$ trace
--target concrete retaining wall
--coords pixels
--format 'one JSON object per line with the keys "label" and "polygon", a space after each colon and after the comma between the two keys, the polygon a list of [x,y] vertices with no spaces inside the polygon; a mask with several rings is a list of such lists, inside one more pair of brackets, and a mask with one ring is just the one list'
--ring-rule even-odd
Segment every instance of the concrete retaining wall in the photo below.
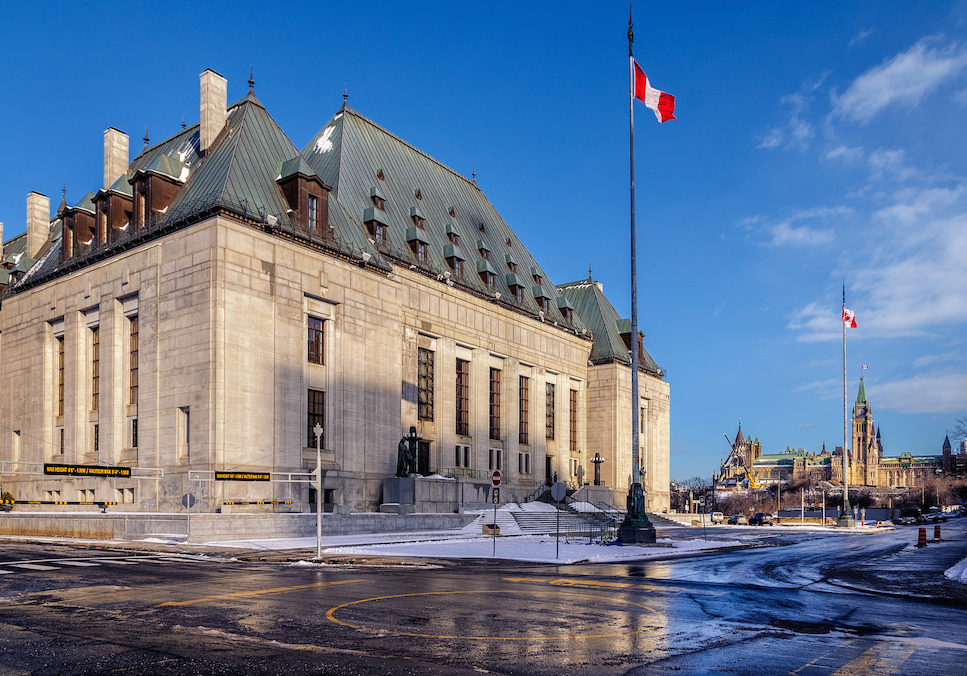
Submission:
{"label": "concrete retaining wall", "polygon": [[[95,513],[9,512],[0,514],[0,535],[85,538],[96,539],[139,540],[147,538],[183,539],[188,535],[189,519],[188,514],[144,513]],[[203,513],[190,515],[191,542],[304,537],[316,536],[316,518],[314,513],[228,514]],[[464,527],[474,519],[475,515],[449,514],[413,514],[405,515],[370,513],[324,514],[322,518],[323,536],[362,533],[453,530]]]}

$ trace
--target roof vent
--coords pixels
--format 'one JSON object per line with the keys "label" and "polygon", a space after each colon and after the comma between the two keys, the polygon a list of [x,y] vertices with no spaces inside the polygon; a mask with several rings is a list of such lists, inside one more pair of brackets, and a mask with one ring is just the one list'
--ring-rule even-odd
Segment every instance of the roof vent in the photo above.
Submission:
{"label": "roof vent", "polygon": [[376,175],[378,179],[382,181],[385,180],[385,175],[382,169],[378,169],[378,170]]}
{"label": "roof vent", "polygon": [[451,206],[449,210],[449,214],[451,217],[455,217],[455,211],[454,207]]}
{"label": "roof vent", "polygon": [[483,223],[480,223],[479,226],[479,231],[482,233],[486,232],[485,231],[485,227]]}
{"label": "roof vent", "polygon": [[422,201],[423,198],[421,190],[418,187],[415,192],[415,198]]}

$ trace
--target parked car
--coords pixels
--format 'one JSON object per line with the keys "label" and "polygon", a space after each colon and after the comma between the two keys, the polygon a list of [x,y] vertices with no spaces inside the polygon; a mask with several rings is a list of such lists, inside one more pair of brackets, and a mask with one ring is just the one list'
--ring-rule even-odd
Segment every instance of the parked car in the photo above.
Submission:
{"label": "parked car", "polygon": [[712,524],[723,524],[725,521],[724,513],[716,511],[717,512],[712,512],[711,516],[711,520]]}
{"label": "parked car", "polygon": [[735,514],[730,516],[728,520],[728,524],[739,525],[748,525],[749,521],[747,517],[743,514]]}
{"label": "parked car", "polygon": [[772,514],[768,513],[763,513],[755,513],[749,520],[749,525],[773,525],[773,519]]}

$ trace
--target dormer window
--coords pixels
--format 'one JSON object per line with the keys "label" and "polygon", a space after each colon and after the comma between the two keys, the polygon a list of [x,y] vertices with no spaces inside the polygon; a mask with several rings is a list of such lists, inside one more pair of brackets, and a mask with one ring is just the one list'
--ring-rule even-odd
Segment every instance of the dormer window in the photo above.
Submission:
{"label": "dormer window", "polygon": [[372,186],[370,192],[370,196],[373,206],[381,211],[385,211],[385,204],[386,200],[381,190],[378,186]]}
{"label": "dormer window", "polygon": [[541,297],[543,298],[538,299],[541,310],[546,314],[549,310],[549,299],[545,297]]}
{"label": "dormer window", "polygon": [[518,268],[517,264],[513,262],[509,262],[508,265],[509,270],[513,273],[517,272]]}
{"label": "dormer window", "polygon": [[420,208],[416,206],[412,206],[410,209],[410,215],[414,226],[422,230],[425,229],[425,218]]}
{"label": "dormer window", "polygon": [[460,237],[454,232],[448,232],[448,238],[451,243],[456,246],[459,246],[460,242],[459,243]]}
{"label": "dormer window", "polygon": [[382,244],[386,242],[388,237],[387,233],[388,225],[386,218],[385,213],[374,206],[368,207],[364,210],[363,221],[372,238],[375,240],[376,244]]}
{"label": "dormer window", "polygon": [[463,277],[463,260],[455,257],[451,257],[447,259],[448,266],[449,265],[453,271],[453,273],[456,277],[461,278]]}
{"label": "dormer window", "polygon": [[514,257],[509,253],[505,255],[505,261],[510,272],[516,274],[518,271],[518,266],[516,261]]}
{"label": "dormer window", "polygon": [[512,291],[518,304],[523,304],[523,287],[519,285],[514,285],[516,286],[511,287],[511,291]]}
{"label": "dormer window", "polygon": [[298,156],[283,163],[277,180],[288,206],[287,214],[290,221],[312,235],[327,237],[332,236],[328,222],[328,196],[330,188],[321,181],[315,172],[302,157]]}
{"label": "dormer window", "polygon": [[484,259],[477,261],[477,272],[480,278],[484,283],[489,291],[492,292],[496,291],[497,281],[496,272],[489,262]]}
{"label": "dormer window", "polygon": [[318,197],[310,194],[308,197],[308,214],[307,223],[310,230],[317,230],[318,214]]}
{"label": "dormer window", "polygon": [[570,308],[563,308],[563,314],[564,320],[568,323],[573,323],[573,310]]}
{"label": "dormer window", "polygon": [[486,244],[481,240],[477,240],[477,246],[478,250],[481,256],[484,260],[489,261],[490,259],[490,252]]}
{"label": "dormer window", "polygon": [[406,241],[413,253],[420,262],[426,262],[428,259],[428,249],[429,241],[422,229],[416,226],[410,226],[406,232]]}

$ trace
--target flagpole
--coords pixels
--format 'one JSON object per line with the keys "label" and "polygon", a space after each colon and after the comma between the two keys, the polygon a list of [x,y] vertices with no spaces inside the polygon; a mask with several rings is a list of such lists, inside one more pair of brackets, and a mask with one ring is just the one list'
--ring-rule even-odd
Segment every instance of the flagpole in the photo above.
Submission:
{"label": "flagpole", "polygon": [[841,315],[841,319],[843,334],[843,390],[844,416],[843,420],[844,428],[843,461],[843,503],[840,515],[837,520],[837,527],[855,527],[855,521],[852,516],[848,493],[849,489],[848,434],[848,404],[847,381],[846,346],[846,320],[845,297],[845,282],[842,289],[843,301]]}
{"label": "flagpole", "polygon": [[634,92],[633,25],[629,8],[628,40],[629,72],[630,167],[630,237],[631,273],[631,335],[629,343],[631,354],[631,443],[632,481],[627,498],[627,514],[620,530],[620,538],[623,543],[654,543],[656,539],[656,532],[646,514],[646,502],[640,474],[639,451],[639,391],[638,372],[639,368],[637,314],[636,241],[635,218],[635,203],[634,120],[633,112]]}

